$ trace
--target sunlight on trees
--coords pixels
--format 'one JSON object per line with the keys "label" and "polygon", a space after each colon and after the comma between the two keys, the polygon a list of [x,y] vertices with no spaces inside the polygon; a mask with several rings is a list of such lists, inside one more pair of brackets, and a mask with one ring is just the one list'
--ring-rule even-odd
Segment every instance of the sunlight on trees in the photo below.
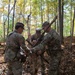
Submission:
{"label": "sunlight on trees", "polygon": [[[8,25],[8,19],[5,18],[8,18],[8,3],[10,5],[10,8],[9,8],[10,10],[9,10],[9,21],[10,22],[9,25],[11,25],[10,27],[12,26],[13,23],[12,22],[12,19],[13,19],[12,15],[13,16],[13,11],[14,11],[14,3],[16,1],[16,3],[15,3],[15,12],[14,12],[14,25],[17,21],[20,21],[23,22],[25,24],[26,32],[27,32],[27,28],[26,27],[28,26],[26,26],[26,20],[27,20],[27,17],[29,14],[31,14],[30,20],[29,20],[29,23],[31,28],[32,35],[35,32],[35,29],[36,27],[41,27],[41,25],[44,21],[48,21],[51,22],[51,21],[53,18],[58,13],[58,0],[2,0],[0,1],[0,16],[2,18],[3,17],[3,20],[2,21],[3,21],[1,25],[6,26],[4,27],[5,28],[5,32],[7,32],[7,30],[6,30],[8,26],[7,25]],[[73,19],[73,11],[75,6],[75,1],[73,0],[72,2],[71,0],[65,0],[63,2],[64,3],[64,6],[63,9],[64,9],[63,11],[64,11],[63,25],[65,26],[63,27],[63,33],[65,34],[63,36],[70,36],[70,31],[71,31],[72,18]],[[58,21],[56,21],[56,24],[54,23],[53,26],[51,27],[56,28],[57,31],[57,28],[58,28]],[[3,37],[4,37],[4,35],[3,35],[4,32],[2,32],[0,35]],[[75,26],[74,26],[74,34],[75,34]],[[11,28],[9,28],[10,33],[11,32]],[[7,35],[7,33],[5,33],[5,36]],[[2,31],[4,31],[3,28]],[[4,25],[4,24],[6,24]],[[9,1],[10,1],[10,2]],[[1,20],[1,19],[0,19]],[[32,31],[33,30],[33,31]]]}

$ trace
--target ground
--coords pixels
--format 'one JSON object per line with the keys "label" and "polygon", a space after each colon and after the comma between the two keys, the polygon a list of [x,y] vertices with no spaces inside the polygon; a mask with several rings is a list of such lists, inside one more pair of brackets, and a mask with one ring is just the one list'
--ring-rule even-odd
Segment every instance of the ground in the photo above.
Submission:
{"label": "ground", "polygon": [[[70,49],[70,37],[66,37],[64,40],[64,44],[61,46],[63,50],[62,52],[62,56],[60,64],[60,70],[59,68],[60,75],[75,75],[75,37],[73,37],[72,49],[71,47]],[[5,45],[6,44],[2,43],[0,45],[0,75],[5,75],[6,70],[7,72],[6,63],[4,61],[4,53]],[[45,62],[44,62],[46,66],[45,72],[46,71],[47,73],[48,64]],[[41,75],[40,72],[41,74],[40,69],[40,68],[39,66],[38,73],[37,75]],[[48,55],[47,56],[45,52],[44,56],[45,54],[45,58],[49,56]],[[22,72],[25,73],[26,73],[27,72]],[[30,75],[30,74],[26,74],[28,75]],[[27,64],[26,62],[25,64]],[[25,74],[23,74],[25,75],[27,75]],[[39,59],[39,61],[40,61],[40,60]],[[25,67],[26,67],[26,66],[25,65]],[[3,73],[5,74],[2,74]]]}

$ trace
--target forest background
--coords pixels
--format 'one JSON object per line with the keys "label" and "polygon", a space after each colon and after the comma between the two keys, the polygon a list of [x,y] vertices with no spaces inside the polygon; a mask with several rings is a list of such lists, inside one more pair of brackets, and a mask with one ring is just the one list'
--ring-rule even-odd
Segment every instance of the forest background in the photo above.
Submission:
{"label": "forest background", "polygon": [[63,39],[63,37],[70,36],[74,36],[75,34],[75,27],[74,25],[75,21],[74,23],[75,15],[75,0],[0,0],[0,41],[5,41],[6,38],[8,34],[14,30],[15,23],[18,21],[21,22],[23,22],[25,26],[25,29],[23,33],[23,36],[27,38],[28,36],[28,30],[27,23],[30,28],[30,33],[32,34],[34,33],[36,28],[38,27],[41,28],[42,24],[45,21],[49,21],[50,23],[57,14],[58,14],[58,19],[53,23],[52,27],[61,35],[61,39]]}
{"label": "forest background", "polygon": [[[43,23],[43,22],[48,21],[49,21],[50,24],[56,15],[57,15],[57,18],[52,25],[53,30],[54,29],[60,34],[61,38],[61,47],[63,51],[62,52],[62,56],[60,64],[60,75],[75,75],[75,0],[0,0],[0,74],[3,73],[5,74],[5,72],[7,68],[6,69],[6,64],[4,60],[5,44],[6,46],[5,42],[6,38],[10,32],[12,32],[14,29],[16,22],[20,22],[24,23],[25,31],[24,29],[23,35],[26,39],[28,36],[29,30],[31,34],[31,35],[35,33],[35,29],[39,27],[40,29],[41,27]],[[49,57],[46,53],[45,56],[46,54],[45,58],[47,58]],[[46,66],[47,67],[50,65]],[[50,59],[46,59],[48,60]]]}

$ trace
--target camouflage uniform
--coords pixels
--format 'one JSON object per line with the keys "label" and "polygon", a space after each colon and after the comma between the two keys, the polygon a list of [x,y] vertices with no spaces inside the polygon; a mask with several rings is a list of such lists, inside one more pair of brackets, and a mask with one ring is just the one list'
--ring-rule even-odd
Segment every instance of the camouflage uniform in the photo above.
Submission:
{"label": "camouflage uniform", "polygon": [[[40,28],[36,28],[36,33],[31,36],[31,41],[32,43],[34,39],[35,40],[37,41],[41,35],[41,29]],[[40,41],[43,39],[42,37]]]}
{"label": "camouflage uniform", "polygon": [[40,44],[33,48],[34,53],[35,52],[39,50],[43,50],[42,51],[46,48],[44,47],[47,46],[47,50],[46,50],[48,54],[51,58],[51,60],[49,64],[50,64],[49,71],[48,75],[58,75],[58,72],[59,68],[58,70],[61,56],[61,50],[60,37],[56,32],[56,31],[52,29],[48,32],[49,33],[45,35],[44,38]]}
{"label": "camouflage uniform", "polygon": [[31,42],[34,40],[38,41],[36,40],[42,35],[38,36],[37,35],[36,33],[32,35],[31,38]]}
{"label": "camouflage uniform", "polygon": [[[41,67],[42,71],[41,70],[42,74],[43,75],[44,75],[44,64],[40,55],[39,54],[39,57],[37,53],[35,53],[31,56],[33,57],[32,62],[33,60],[33,74],[31,75],[36,75],[37,72],[39,67]],[[33,34],[31,37],[31,41],[34,46],[36,44],[32,42],[34,41],[32,40],[36,40],[37,42],[38,38],[42,35],[40,34],[38,37],[37,33]],[[40,33],[41,33],[41,31],[40,29],[35,30]],[[38,42],[40,43],[40,42],[42,39]],[[42,55],[43,57],[43,53],[44,53],[43,51]],[[38,64],[39,63],[41,64]]]}
{"label": "camouflage uniform", "polygon": [[22,75],[22,66],[23,64],[20,60],[21,55],[20,57],[20,51],[19,53],[20,49],[21,46],[26,52],[27,50],[27,49],[25,45],[25,40],[23,36],[21,34],[17,33],[16,29],[15,31],[9,34],[6,41],[6,45],[5,54],[5,58],[4,56],[6,63],[7,61],[8,71],[7,75]]}

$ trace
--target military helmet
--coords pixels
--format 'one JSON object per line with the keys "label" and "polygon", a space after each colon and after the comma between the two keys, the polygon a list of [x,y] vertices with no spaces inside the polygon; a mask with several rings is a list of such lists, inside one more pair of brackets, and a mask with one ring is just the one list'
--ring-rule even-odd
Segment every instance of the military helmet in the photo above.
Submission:
{"label": "military helmet", "polygon": [[24,29],[24,24],[20,22],[17,22],[15,26],[15,29],[21,28],[20,27]]}
{"label": "military helmet", "polygon": [[50,22],[46,21],[42,24],[42,27],[49,25],[49,23]]}

